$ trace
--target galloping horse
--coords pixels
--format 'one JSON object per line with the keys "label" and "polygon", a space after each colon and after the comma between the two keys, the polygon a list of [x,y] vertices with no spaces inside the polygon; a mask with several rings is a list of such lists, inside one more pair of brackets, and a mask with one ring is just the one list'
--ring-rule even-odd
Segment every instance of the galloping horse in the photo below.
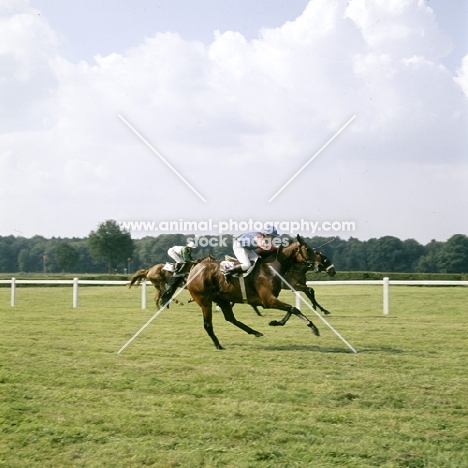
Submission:
{"label": "galloping horse", "polygon": [[[271,326],[284,325],[289,318],[293,314],[302,319],[315,335],[319,337],[319,332],[316,326],[294,306],[280,301],[277,297],[281,290],[282,280],[279,275],[284,276],[294,263],[310,262],[318,263],[318,255],[309,247],[301,237],[297,235],[297,241],[284,248],[280,247],[277,251],[257,264],[253,271],[244,279],[247,302],[251,305],[259,306],[286,311],[286,316],[280,322],[274,321],[270,322]],[[231,303],[243,303],[244,301],[239,278],[231,277],[229,284],[221,271],[219,262],[199,263],[191,269],[187,282],[187,288],[195,301],[202,309],[204,320],[204,327],[217,349],[224,349],[215,335],[212,322],[212,303],[219,305],[226,321],[230,322],[244,331],[257,337],[264,335],[235,319]]]}
{"label": "galloping horse", "polygon": [[[130,288],[134,285],[139,286],[142,281],[148,280],[152,283],[156,290],[155,299],[156,307],[161,307],[161,298],[163,295],[165,300],[162,301],[163,305],[168,301],[179,285],[179,283],[183,284],[186,279],[186,274],[184,277],[184,274],[189,272],[193,265],[205,260],[214,260],[214,256],[208,255],[207,257],[193,262],[189,262],[185,264],[180,276],[174,277],[173,272],[164,269],[165,263],[157,264],[149,269],[143,269],[139,270],[132,276],[128,287]],[[168,286],[171,282],[169,290],[175,289],[167,298]],[[173,302],[183,305],[181,301],[174,299]]]}
{"label": "galloping horse", "polygon": [[[310,301],[315,309],[318,309],[326,315],[330,315],[330,312],[318,303],[315,298],[315,292],[313,288],[307,286],[307,280],[306,275],[308,271],[312,270],[312,264],[305,262],[300,263],[293,263],[291,267],[284,276],[285,280],[292,286],[295,291],[304,292]],[[332,277],[336,275],[336,272],[334,266],[326,256],[320,252],[315,251],[319,259],[318,262],[314,269],[315,273],[325,272]],[[282,285],[282,289],[290,290],[289,286],[283,282]],[[262,315],[261,314],[256,306],[252,306],[258,315]]]}

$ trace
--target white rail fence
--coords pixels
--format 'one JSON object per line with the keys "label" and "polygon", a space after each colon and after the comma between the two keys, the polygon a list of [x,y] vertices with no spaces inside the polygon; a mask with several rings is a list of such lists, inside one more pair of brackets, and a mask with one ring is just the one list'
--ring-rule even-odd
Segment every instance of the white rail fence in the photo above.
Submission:
{"label": "white rail fence", "polygon": [[[357,285],[379,285],[383,287],[383,314],[388,315],[390,311],[390,297],[389,290],[391,285],[430,286],[468,286],[468,281],[423,280],[390,280],[387,276],[380,280],[360,280],[338,281],[307,281],[308,287],[319,286],[331,286],[344,285],[348,286]],[[69,280],[19,280],[15,278],[11,278],[11,280],[0,280],[0,284],[10,284],[11,293],[10,296],[10,303],[11,307],[15,307],[16,301],[17,285],[72,285],[72,307],[77,309],[79,302],[79,285],[92,285],[96,286],[107,285],[128,285],[129,281],[119,281],[83,280],[76,278]],[[152,285],[149,281],[141,283],[141,308],[146,310],[147,304],[147,285]],[[296,307],[300,309],[301,303],[299,297],[296,297]],[[296,295],[301,294],[297,291]]]}
{"label": "white rail fence", "polygon": [[[392,285],[426,286],[468,286],[468,281],[457,281],[435,280],[391,280],[387,277],[385,277],[381,280],[360,280],[338,281],[309,281],[306,283],[309,287],[318,285],[322,286],[329,285],[379,285],[383,286],[383,314],[388,315],[390,311],[390,295],[389,286]],[[296,298],[296,306],[300,302],[299,298]]]}
{"label": "white rail fence", "polygon": [[[10,280],[0,280],[0,284],[11,284],[10,304],[13,308],[16,303],[16,285],[72,285],[72,307],[77,309],[79,301],[79,285],[91,285],[96,286],[111,285],[115,286],[120,285],[128,285],[130,281],[104,280],[83,280],[76,278],[69,280],[20,280],[13,278]],[[147,284],[151,284],[149,281],[140,283],[141,289],[141,308],[146,310],[146,300],[147,296],[146,292],[147,288]]]}

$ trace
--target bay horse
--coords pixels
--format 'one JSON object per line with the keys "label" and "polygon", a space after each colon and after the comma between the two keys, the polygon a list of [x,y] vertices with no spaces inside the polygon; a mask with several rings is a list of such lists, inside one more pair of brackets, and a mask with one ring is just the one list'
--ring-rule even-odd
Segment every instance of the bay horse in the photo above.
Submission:
{"label": "bay horse", "polygon": [[[247,296],[247,302],[251,305],[261,306],[268,309],[277,309],[286,311],[286,316],[280,321],[273,321],[268,324],[272,326],[284,325],[289,318],[293,314],[302,319],[311,330],[314,335],[319,336],[319,330],[299,309],[278,299],[281,288],[282,280],[279,275],[284,276],[294,263],[313,262],[318,262],[318,255],[314,252],[298,234],[297,240],[286,247],[280,247],[277,251],[258,263],[250,274],[244,279]],[[193,299],[202,309],[204,321],[204,328],[217,349],[224,350],[214,332],[212,320],[212,306],[214,301],[221,309],[226,321],[230,322],[247,333],[259,337],[263,336],[262,333],[251,328],[235,318],[231,303],[244,303],[239,278],[231,277],[228,283],[221,271],[219,262],[202,262],[192,268],[188,276],[187,287]]]}
{"label": "bay horse", "polygon": [[[293,263],[290,268],[284,276],[285,280],[292,286],[295,291],[304,292],[309,300],[310,300],[314,309],[318,309],[326,315],[330,315],[330,312],[318,303],[315,298],[315,290],[311,287],[307,286],[307,272],[312,270],[316,273],[325,272],[331,277],[335,277],[336,273],[334,266],[328,258],[322,253],[314,249],[319,259],[317,265],[312,269],[313,265],[307,262]],[[252,307],[258,315],[262,315],[259,311],[257,306],[253,305]],[[290,290],[289,286],[283,282],[282,285],[282,289]]]}
{"label": "bay horse", "polygon": [[[165,263],[156,264],[149,269],[142,269],[137,271],[131,278],[128,287],[130,288],[134,285],[139,286],[142,281],[150,281],[155,288],[156,292],[154,300],[157,308],[166,303],[172,296],[176,289],[186,281],[186,277],[191,268],[196,264],[202,261],[207,260],[213,261],[214,257],[210,255],[208,256],[193,262],[187,262],[180,273],[174,278],[173,272],[164,269]],[[180,300],[173,299],[174,302],[180,305],[185,305]],[[168,291],[170,295],[168,296]]]}

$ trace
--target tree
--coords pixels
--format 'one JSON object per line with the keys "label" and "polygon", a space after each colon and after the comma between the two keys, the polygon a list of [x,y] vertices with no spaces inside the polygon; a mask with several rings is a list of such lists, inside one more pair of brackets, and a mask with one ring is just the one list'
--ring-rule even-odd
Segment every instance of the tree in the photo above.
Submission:
{"label": "tree", "polygon": [[71,245],[67,242],[61,242],[57,247],[55,251],[55,256],[57,263],[62,270],[63,271],[69,271],[73,270],[76,266],[80,258],[80,255],[77,249],[76,249]]}
{"label": "tree", "polygon": [[434,273],[439,272],[438,265],[439,260],[441,251],[444,243],[435,240],[431,240],[431,242],[424,247],[424,253],[418,260],[415,267],[415,271],[418,272]]}
{"label": "tree", "polygon": [[404,264],[405,255],[403,242],[399,239],[393,236],[385,236],[378,239],[372,238],[366,244],[367,269],[371,271],[392,272],[399,271],[403,271],[402,264]]}
{"label": "tree", "polygon": [[22,272],[28,272],[29,270],[29,262],[30,264],[29,255],[29,250],[25,248],[24,248],[20,250],[18,257],[18,261],[19,271]]}
{"label": "tree", "polygon": [[440,252],[438,264],[438,267],[441,272],[452,273],[468,273],[468,236],[460,234],[456,234],[447,240],[447,241],[443,246]]}
{"label": "tree", "polygon": [[347,242],[338,238],[332,243],[326,246],[331,250],[330,254],[325,253],[332,261],[339,270],[348,271],[365,271],[367,267],[366,243],[355,238],[351,237]]}
{"label": "tree", "polygon": [[129,232],[121,228],[115,220],[107,220],[99,225],[96,231],[91,231],[88,240],[88,244],[91,255],[96,258],[101,258],[107,261],[109,272],[114,272],[117,268],[119,264],[126,264],[128,259],[132,257],[134,249],[134,243]]}

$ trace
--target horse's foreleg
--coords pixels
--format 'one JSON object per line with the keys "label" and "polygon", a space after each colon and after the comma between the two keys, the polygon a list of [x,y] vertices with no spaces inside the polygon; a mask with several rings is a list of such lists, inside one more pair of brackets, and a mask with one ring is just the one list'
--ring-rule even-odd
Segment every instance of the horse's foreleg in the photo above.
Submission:
{"label": "horse's foreleg", "polygon": [[326,315],[330,315],[330,312],[324,308],[316,301],[315,296],[315,292],[313,288],[305,288],[304,291],[306,295],[309,299],[311,301],[312,305],[316,310],[317,308]]}
{"label": "horse's foreleg", "polygon": [[154,299],[156,306],[156,308],[159,309],[161,305],[160,304],[161,291],[158,288]]}
{"label": "horse's foreleg", "polygon": [[224,316],[225,320],[231,323],[249,334],[253,334],[254,336],[259,337],[263,336],[263,334],[251,328],[235,318],[231,304],[227,301],[218,301],[218,305],[220,306]]}
{"label": "horse's foreleg", "polygon": [[212,303],[206,304],[201,305],[203,313],[204,327],[205,330],[208,334],[212,340],[216,348],[220,350],[224,349],[219,342],[219,341],[214,332],[212,321]]}
{"label": "horse's foreleg", "polygon": [[254,310],[258,316],[262,316],[262,315],[259,310],[257,306],[253,305],[250,306],[254,309]]}

